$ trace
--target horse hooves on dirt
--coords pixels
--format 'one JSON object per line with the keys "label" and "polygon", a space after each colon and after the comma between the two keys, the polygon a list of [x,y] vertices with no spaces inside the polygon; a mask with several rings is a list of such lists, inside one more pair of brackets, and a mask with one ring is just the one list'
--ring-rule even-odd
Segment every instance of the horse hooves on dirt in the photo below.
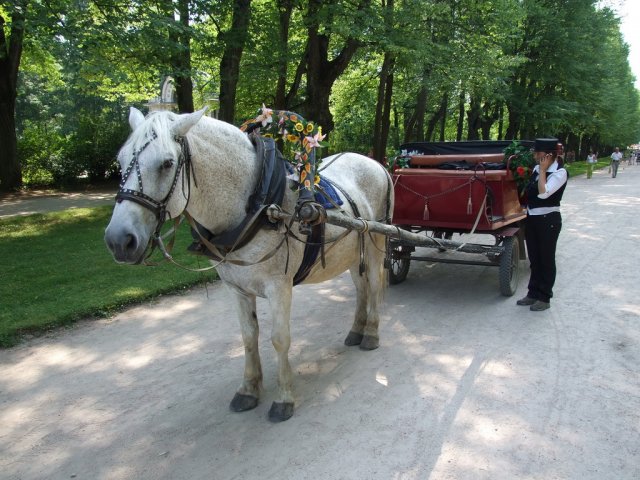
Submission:
{"label": "horse hooves on dirt", "polygon": [[268,414],[268,417],[271,422],[280,422],[290,419],[294,412],[294,404],[290,402],[284,402],[280,403],[276,402],[273,402]]}
{"label": "horse hooves on dirt", "polygon": [[363,339],[364,335],[356,332],[350,331],[346,338],[345,339],[344,344],[347,346],[353,346],[360,345]]}
{"label": "horse hooves on dirt", "polygon": [[258,398],[254,396],[236,393],[230,404],[230,409],[235,412],[241,412],[253,409],[257,407],[258,403]]}
{"label": "horse hooves on dirt", "polygon": [[379,338],[367,335],[363,336],[362,341],[360,344],[360,349],[363,350],[373,350],[378,348],[379,346]]}

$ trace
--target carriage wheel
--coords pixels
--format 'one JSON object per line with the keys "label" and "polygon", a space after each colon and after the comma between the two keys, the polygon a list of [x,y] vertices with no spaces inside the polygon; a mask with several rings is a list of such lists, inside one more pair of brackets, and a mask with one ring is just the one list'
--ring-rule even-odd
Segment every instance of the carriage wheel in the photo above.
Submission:
{"label": "carriage wheel", "polygon": [[511,296],[516,292],[519,279],[519,243],[515,237],[505,237],[503,242],[504,252],[500,255],[499,274],[500,291],[503,296]]}
{"label": "carriage wheel", "polygon": [[390,261],[389,276],[389,283],[393,285],[398,284],[404,281],[408,274],[410,266],[410,259],[402,257],[408,249],[407,247],[398,246],[393,249]]}

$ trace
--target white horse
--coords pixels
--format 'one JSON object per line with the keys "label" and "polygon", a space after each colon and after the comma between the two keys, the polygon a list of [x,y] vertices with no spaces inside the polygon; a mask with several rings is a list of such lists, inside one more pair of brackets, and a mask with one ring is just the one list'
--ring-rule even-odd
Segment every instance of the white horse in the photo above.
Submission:
{"label": "white horse", "polygon": [[[203,116],[204,110],[190,114],[178,115],[167,112],[152,113],[146,117],[138,110],[131,108],[129,120],[132,132],[117,156],[124,175],[111,219],[105,233],[105,241],[117,263],[140,264],[163,222],[185,212],[212,233],[226,232],[237,226],[246,215],[247,203],[257,184],[255,172],[261,169],[261,160],[247,134],[227,123]],[[278,375],[278,394],[269,411],[269,420],[281,421],[292,417],[294,406],[291,366],[288,359],[293,278],[303,258],[305,244],[292,238],[283,243],[283,236],[292,234],[281,225],[281,229],[261,228],[247,244],[232,251],[216,268],[220,278],[229,288],[236,302],[245,350],[244,378],[230,405],[232,411],[244,411],[257,407],[260,398],[263,377],[258,348],[258,321],[256,313],[256,297],[267,298],[273,320],[271,340],[277,353]],[[355,319],[344,344],[370,350],[378,347],[379,309],[387,279],[384,267],[385,238],[377,234],[362,235],[327,224],[325,235],[327,246],[325,267],[316,262],[303,283],[321,283],[349,269],[357,291]],[[347,153],[324,159],[325,168],[320,174],[338,186],[345,213],[354,215],[347,196],[355,203],[360,218],[388,222],[393,208],[393,191],[388,173],[380,164],[360,154]],[[294,212],[298,194],[287,187],[281,207],[286,212]],[[328,243],[339,237],[335,244]]]}

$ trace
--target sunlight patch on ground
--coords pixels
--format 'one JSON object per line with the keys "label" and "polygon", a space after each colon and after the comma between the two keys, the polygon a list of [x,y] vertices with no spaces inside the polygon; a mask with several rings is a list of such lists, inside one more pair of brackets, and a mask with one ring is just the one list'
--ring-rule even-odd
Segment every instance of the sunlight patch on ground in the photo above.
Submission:
{"label": "sunlight patch on ground", "polygon": [[386,387],[388,386],[388,380],[386,375],[382,373],[378,372],[377,374],[376,372],[376,381],[380,384]]}

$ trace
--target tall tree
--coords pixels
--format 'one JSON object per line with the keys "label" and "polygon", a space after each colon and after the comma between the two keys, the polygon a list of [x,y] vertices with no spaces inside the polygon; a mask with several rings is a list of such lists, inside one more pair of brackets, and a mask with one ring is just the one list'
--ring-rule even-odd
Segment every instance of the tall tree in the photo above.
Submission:
{"label": "tall tree", "polygon": [[[386,49],[384,53],[384,58],[380,72],[373,135],[373,158],[382,163],[385,156],[390,125],[391,101],[393,93],[393,79],[394,73],[395,55],[390,49]],[[382,4],[384,19],[384,37],[391,38],[394,26],[394,0],[387,0],[386,5],[384,0]]]}
{"label": "tall tree", "polygon": [[171,57],[171,65],[175,82],[176,93],[179,113],[190,113],[194,111],[192,74],[191,55],[190,4],[189,0],[178,0],[177,9],[179,18],[176,20],[172,9],[169,21],[175,23],[174,28],[170,30],[170,39],[176,46]]}
{"label": "tall tree", "polygon": [[[28,4],[28,0],[18,0],[6,6],[5,2],[0,3],[0,146],[0,191],[10,191],[18,189],[22,184],[21,168],[17,155],[17,140],[15,128],[15,112],[18,74],[22,53],[25,30],[25,24]],[[2,11],[9,11],[10,24],[7,24]]]}
{"label": "tall tree", "polygon": [[220,93],[219,97],[220,101],[220,119],[232,123],[235,119],[235,110],[237,89],[240,73],[240,64],[243,51],[247,40],[251,9],[251,0],[234,0],[231,27],[220,35],[221,39],[225,46],[220,65]]}
{"label": "tall tree", "polygon": [[[307,42],[306,97],[304,105],[304,111],[308,117],[321,125],[325,132],[330,132],[334,126],[333,119],[329,106],[329,101],[332,87],[337,79],[346,69],[357,50],[362,44],[355,19],[363,20],[367,17],[363,14],[372,1],[368,0],[359,0],[351,7],[347,2],[315,0],[308,0],[308,6],[306,18],[308,40]],[[336,45],[338,41],[338,34],[332,35],[335,31],[344,30],[338,27],[338,22],[345,22],[345,15],[350,15],[351,25],[346,34],[341,46]]]}

